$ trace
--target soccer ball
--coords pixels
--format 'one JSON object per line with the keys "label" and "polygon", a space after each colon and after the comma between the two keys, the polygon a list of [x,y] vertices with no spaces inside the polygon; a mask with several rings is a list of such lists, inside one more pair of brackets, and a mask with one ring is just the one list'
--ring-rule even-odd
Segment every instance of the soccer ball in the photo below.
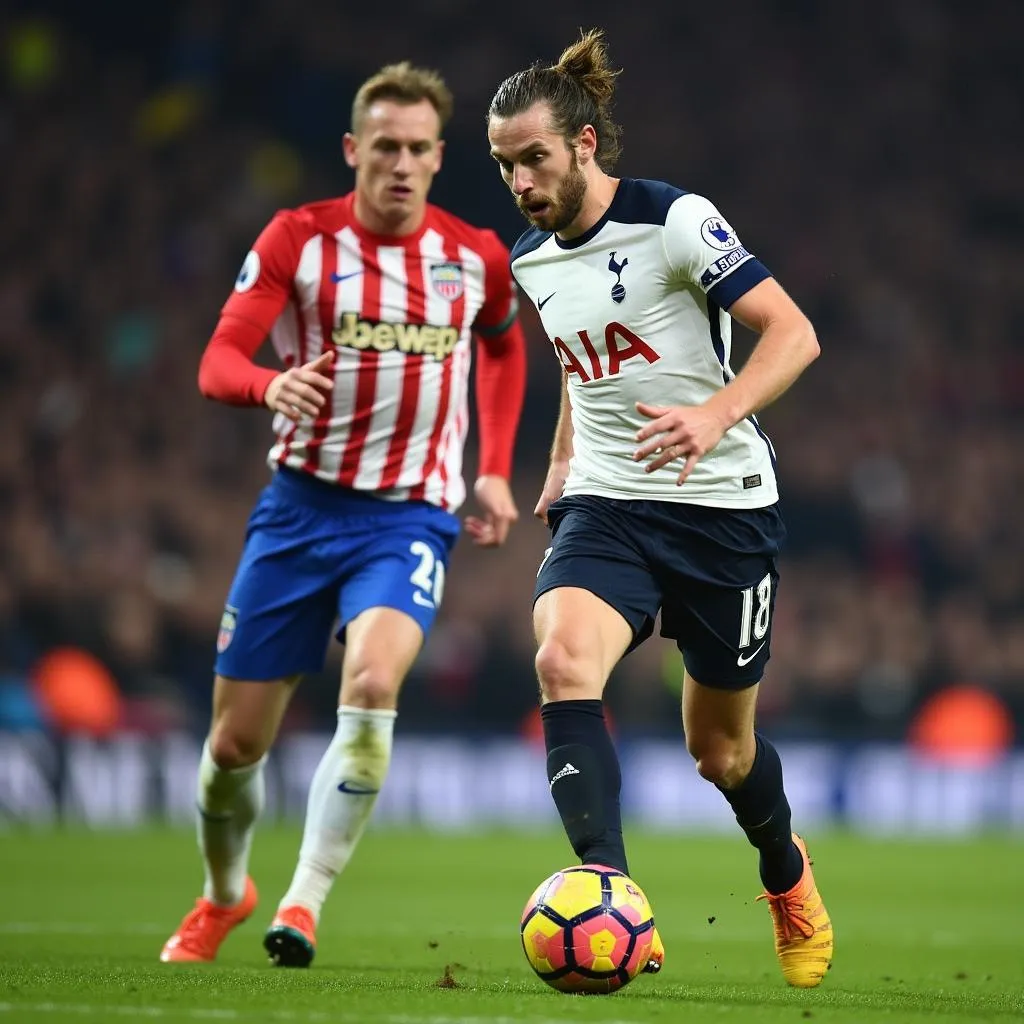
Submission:
{"label": "soccer ball", "polygon": [[596,864],[564,868],[543,881],[527,901],[521,920],[521,939],[528,962],[541,979],[561,992],[605,994],[618,990],[639,974],[650,958],[654,932],[653,911],[644,893],[632,879],[616,869]]}

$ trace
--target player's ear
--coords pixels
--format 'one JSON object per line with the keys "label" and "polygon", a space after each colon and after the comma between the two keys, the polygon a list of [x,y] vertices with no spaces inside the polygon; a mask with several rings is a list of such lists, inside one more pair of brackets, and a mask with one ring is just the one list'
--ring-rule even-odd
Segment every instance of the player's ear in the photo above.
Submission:
{"label": "player's ear", "polygon": [[594,159],[597,148],[597,135],[596,130],[591,124],[586,124],[581,131],[576,144],[578,153],[578,158],[581,163]]}
{"label": "player's ear", "polygon": [[358,166],[357,149],[357,139],[355,135],[350,132],[346,132],[343,136],[343,152],[345,161],[348,166],[354,169]]}
{"label": "player's ear", "polygon": [[434,171],[435,175],[442,167],[445,145],[444,139],[439,139],[435,148],[435,156]]}

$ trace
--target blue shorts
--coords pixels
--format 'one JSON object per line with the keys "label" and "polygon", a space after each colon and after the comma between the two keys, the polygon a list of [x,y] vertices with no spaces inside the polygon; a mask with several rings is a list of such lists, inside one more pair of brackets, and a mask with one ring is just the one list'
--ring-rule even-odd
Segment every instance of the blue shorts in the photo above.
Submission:
{"label": "blue shorts", "polygon": [[759,681],[769,658],[771,629],[778,579],[775,559],[785,539],[785,528],[777,506],[736,510],[652,500],[623,500],[586,495],[560,497],[547,511],[553,539],[538,572],[534,600],[558,586],[588,589],[620,613],[634,631],[630,651],[652,634],[657,614],[661,611],[661,635],[676,641],[689,674],[701,684],[726,689],[743,689]]}
{"label": "blue shorts", "polygon": [[457,516],[424,502],[390,502],[322,482],[303,474],[281,468],[263,492],[248,522],[244,550],[226,604],[217,643],[216,673],[232,679],[269,680],[321,670],[334,625],[338,638],[343,640],[345,624],[370,607],[390,607],[407,613],[427,634],[441,602],[448,559],[461,527]]}

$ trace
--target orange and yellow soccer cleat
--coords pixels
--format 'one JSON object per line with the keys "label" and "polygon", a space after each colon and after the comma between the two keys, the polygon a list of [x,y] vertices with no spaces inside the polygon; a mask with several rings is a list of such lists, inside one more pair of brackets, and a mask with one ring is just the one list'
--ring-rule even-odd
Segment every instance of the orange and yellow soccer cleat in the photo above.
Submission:
{"label": "orange and yellow soccer cleat", "polygon": [[220,906],[203,897],[197,900],[194,908],[183,920],[180,926],[164,945],[160,955],[161,962],[209,962],[214,960],[221,945],[231,930],[241,924],[251,915],[257,904],[257,891],[252,879],[247,877],[243,898],[233,906]]}
{"label": "orange and yellow soccer cleat", "polygon": [[316,939],[315,935],[316,923],[312,912],[304,907],[296,905],[279,909],[265,935],[263,944],[273,964],[277,966],[290,967],[308,967],[314,958],[316,949]]}
{"label": "orange and yellow soccer cleat", "polygon": [[654,929],[652,946],[648,962],[643,968],[641,972],[654,974],[659,972],[663,969],[665,951],[664,946],[657,928]]}
{"label": "orange and yellow soccer cleat", "polygon": [[791,986],[809,988],[819,985],[832,963],[834,942],[832,925],[813,878],[810,861],[804,841],[795,832],[792,839],[800,851],[804,861],[804,869],[800,879],[789,891],[781,894],[763,893],[757,900],[767,900],[774,925],[776,953],[785,979]]}

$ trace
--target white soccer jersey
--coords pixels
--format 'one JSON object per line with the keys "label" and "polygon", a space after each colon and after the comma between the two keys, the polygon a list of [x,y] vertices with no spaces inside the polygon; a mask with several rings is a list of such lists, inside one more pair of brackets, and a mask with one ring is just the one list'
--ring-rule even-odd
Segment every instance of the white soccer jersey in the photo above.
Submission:
{"label": "white soccer jersey", "polygon": [[574,432],[574,452],[564,493],[665,500],[731,508],[763,507],[778,498],[772,445],[753,416],[731,427],[714,450],[703,456],[681,488],[676,483],[682,460],[648,475],[644,462],[633,462],[636,431],[649,421],[635,410],[636,401],[660,406],[701,404],[731,379],[731,319],[726,311],[736,300],[770,274],[742,245],[733,230],[709,200],[660,182],[622,178],[606,215],[581,237],[568,241],[532,228],[521,237],[511,253],[512,274],[535,305],[567,376]]}

